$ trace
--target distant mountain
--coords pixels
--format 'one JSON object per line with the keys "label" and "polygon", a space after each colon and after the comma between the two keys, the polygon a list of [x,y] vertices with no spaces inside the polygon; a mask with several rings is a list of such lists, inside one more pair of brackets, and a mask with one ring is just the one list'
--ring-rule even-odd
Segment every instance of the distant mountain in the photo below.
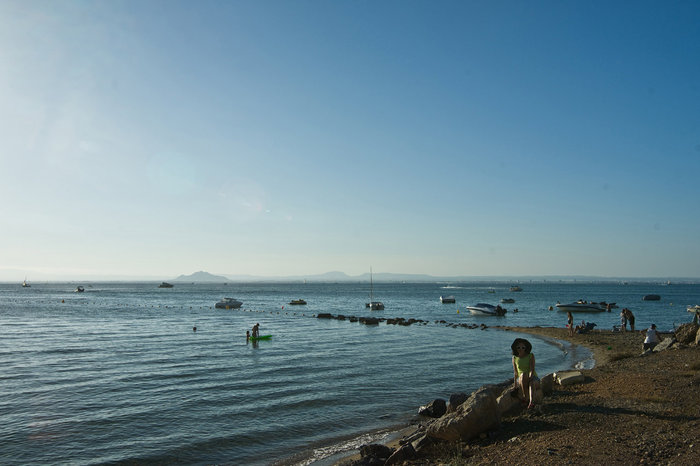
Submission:
{"label": "distant mountain", "polygon": [[199,282],[227,282],[230,280],[224,276],[214,275],[207,272],[202,271],[198,271],[190,275],[181,275],[173,280],[176,281]]}

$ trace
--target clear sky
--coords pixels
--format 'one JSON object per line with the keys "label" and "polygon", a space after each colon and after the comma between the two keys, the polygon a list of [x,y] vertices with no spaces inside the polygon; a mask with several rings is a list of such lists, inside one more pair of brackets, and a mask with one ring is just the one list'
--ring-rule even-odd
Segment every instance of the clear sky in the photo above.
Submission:
{"label": "clear sky", "polygon": [[355,276],[368,271],[446,275],[567,275],[700,277],[700,8],[698,1],[260,1],[47,1],[3,0],[0,9],[0,278],[139,276],[170,277],[202,270],[217,274],[300,275],[339,270]]}

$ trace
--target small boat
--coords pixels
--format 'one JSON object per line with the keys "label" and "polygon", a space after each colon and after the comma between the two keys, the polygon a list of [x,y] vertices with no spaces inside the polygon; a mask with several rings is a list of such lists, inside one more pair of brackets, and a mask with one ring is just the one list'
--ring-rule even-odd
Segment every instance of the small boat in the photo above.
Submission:
{"label": "small boat", "polygon": [[174,285],[171,284],[166,282],[163,282],[157,287],[162,288],[173,288]]}
{"label": "small boat", "polygon": [[519,286],[512,286],[511,288],[510,286],[510,291],[513,292],[519,292],[523,291],[521,287]]}
{"label": "small boat", "polygon": [[454,296],[450,295],[451,296],[440,296],[440,299],[441,303],[455,303],[456,301]]}
{"label": "small boat", "polygon": [[657,301],[661,299],[660,295],[654,294],[648,294],[650,295],[645,295],[642,299],[645,301]]}
{"label": "small boat", "polygon": [[603,312],[607,310],[607,307],[602,305],[599,303],[588,302],[581,300],[573,303],[565,304],[556,304],[557,310],[565,312]]}
{"label": "small boat", "polygon": [[216,309],[217,308],[230,309],[237,309],[241,307],[243,303],[240,301],[233,298],[224,298],[215,304]]}
{"label": "small boat", "polygon": [[700,312],[700,305],[696,305],[694,306],[688,306],[687,309],[688,312],[694,312],[692,313],[699,312]]}
{"label": "small boat", "polygon": [[306,305],[307,303],[305,300],[301,299],[297,299],[289,302],[290,305]]}
{"label": "small boat", "polygon": [[75,292],[83,292],[85,291],[83,286],[78,286],[75,290]]}
{"label": "small boat", "polygon": [[366,304],[366,308],[368,308],[371,310],[384,310],[384,305],[382,302],[376,301],[373,300],[373,287],[372,274],[372,270],[370,267],[370,302]]}
{"label": "small boat", "polygon": [[22,283],[22,287],[31,287],[31,285],[27,282],[26,277],[25,279]]}
{"label": "small boat", "polygon": [[503,298],[502,300],[501,298],[501,303],[513,303],[516,301],[512,298]]}
{"label": "small boat", "polygon": [[495,306],[485,303],[479,303],[473,306],[466,306],[472,315],[486,315],[503,316],[508,311],[499,305]]}
{"label": "small boat", "polygon": [[489,289],[487,292],[491,294],[495,294],[495,289]]}

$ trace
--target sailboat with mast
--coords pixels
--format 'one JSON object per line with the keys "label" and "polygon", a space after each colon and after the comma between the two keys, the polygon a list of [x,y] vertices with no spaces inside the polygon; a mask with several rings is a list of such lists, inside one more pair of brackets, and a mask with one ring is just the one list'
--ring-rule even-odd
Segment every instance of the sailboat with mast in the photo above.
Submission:
{"label": "sailboat with mast", "polygon": [[22,283],[22,287],[28,287],[32,286],[27,282],[26,276],[24,280]]}
{"label": "sailboat with mast", "polygon": [[372,273],[372,269],[370,266],[370,302],[366,303],[366,307],[371,309],[369,310],[384,310],[384,305],[382,302],[373,300],[373,284]]}

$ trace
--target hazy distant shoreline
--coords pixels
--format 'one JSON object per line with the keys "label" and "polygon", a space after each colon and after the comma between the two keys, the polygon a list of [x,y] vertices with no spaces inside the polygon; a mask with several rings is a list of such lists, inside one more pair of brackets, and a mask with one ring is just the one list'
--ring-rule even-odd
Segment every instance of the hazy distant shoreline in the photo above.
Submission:
{"label": "hazy distant shoreline", "polygon": [[[113,276],[90,276],[84,275],[66,276],[18,271],[5,271],[0,274],[0,283],[21,283],[26,276],[29,283],[54,282],[129,282],[159,282],[164,281],[176,283],[271,283],[317,283],[364,282],[370,279],[369,273],[352,276],[345,273],[336,271],[313,275],[273,276],[214,274],[202,271],[176,277],[132,276],[117,275]],[[478,282],[499,284],[552,283],[651,283],[668,285],[679,284],[700,284],[700,277],[618,277],[571,275],[495,276],[436,276],[423,274],[374,273],[372,277],[375,283],[387,282],[426,283],[471,283]]]}

